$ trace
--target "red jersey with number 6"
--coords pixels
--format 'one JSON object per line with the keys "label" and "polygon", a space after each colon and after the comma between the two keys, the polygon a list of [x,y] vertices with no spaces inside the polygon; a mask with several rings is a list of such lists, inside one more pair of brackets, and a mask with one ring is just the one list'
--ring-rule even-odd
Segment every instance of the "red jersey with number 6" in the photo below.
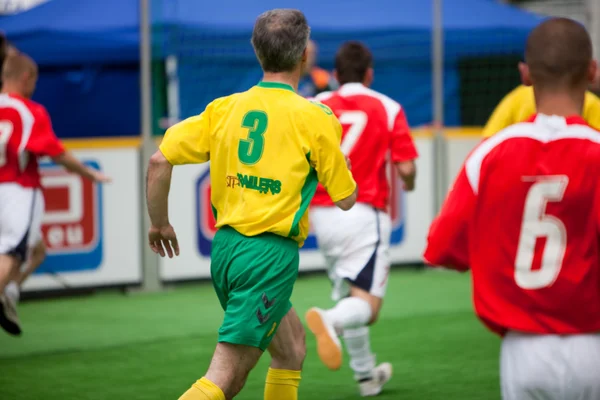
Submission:
{"label": "red jersey with number 6", "polygon": [[65,151],[63,146],[54,133],[52,129],[50,118],[45,108],[36,102],[11,94],[0,94],[0,183],[16,183],[24,187],[40,187],[40,177],[37,157],[45,156],[56,157]]}
{"label": "red jersey with number 6", "polygon": [[501,335],[510,330],[538,334],[574,334],[600,332],[600,132],[591,128],[578,116],[566,118],[539,114],[529,121],[511,126],[480,144],[468,157],[438,216],[431,226],[424,258],[430,264],[472,271],[474,304],[477,315],[493,331]]}
{"label": "red jersey with number 6", "polygon": [[[359,83],[347,83],[334,92],[325,92],[317,96],[317,100],[330,107],[338,118],[343,128],[341,147],[343,153],[349,157],[353,176],[358,186],[358,202],[369,204],[376,208],[384,210],[387,208],[390,192],[387,175],[388,160],[395,162],[417,159],[417,152],[411,137],[405,114],[400,104],[382,94],[370,89]],[[315,206],[334,206],[325,189],[320,184],[311,203]]]}

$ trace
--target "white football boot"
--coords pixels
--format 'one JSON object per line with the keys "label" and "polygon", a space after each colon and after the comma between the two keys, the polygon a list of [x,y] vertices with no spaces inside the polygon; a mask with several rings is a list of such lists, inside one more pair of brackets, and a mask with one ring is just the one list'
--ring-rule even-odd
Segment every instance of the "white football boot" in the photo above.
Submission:
{"label": "white football boot", "polygon": [[375,396],[379,395],[382,391],[384,385],[391,379],[393,370],[392,369],[392,365],[389,363],[382,363],[377,366],[373,369],[371,378],[363,379],[359,381],[359,390],[362,397],[368,397]]}
{"label": "white football boot", "polygon": [[306,312],[305,318],[310,331],[315,335],[317,343],[317,351],[320,358],[324,365],[331,370],[338,370],[342,364],[342,346],[334,327],[326,318],[323,310],[315,307]]}

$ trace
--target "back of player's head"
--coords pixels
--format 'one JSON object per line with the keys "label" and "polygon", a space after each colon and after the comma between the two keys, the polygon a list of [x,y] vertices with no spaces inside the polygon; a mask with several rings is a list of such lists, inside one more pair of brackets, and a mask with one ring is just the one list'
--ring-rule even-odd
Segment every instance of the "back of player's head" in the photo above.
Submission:
{"label": "back of player's head", "polygon": [[592,45],[590,37],[585,28],[577,22],[566,18],[550,18],[538,25],[529,35],[526,46],[525,59],[529,72],[531,83],[539,89],[565,89],[586,86],[591,78],[589,74],[592,62]]}
{"label": "back of player's head", "polygon": [[5,82],[17,80],[24,78],[30,78],[37,77],[37,64],[28,56],[22,53],[10,54],[7,58],[6,58],[2,67],[2,80]]}
{"label": "back of player's head", "polygon": [[258,59],[264,71],[273,73],[294,71],[301,63],[306,49],[310,34],[310,29],[303,13],[297,10],[289,9],[274,9],[261,14],[255,22],[251,41]]}
{"label": "back of player's head", "polygon": [[6,58],[2,67],[2,89],[16,93],[28,98],[32,96],[35,90],[38,74],[37,64],[27,55],[19,52],[15,52]]}
{"label": "back of player's head", "polygon": [[339,49],[335,58],[335,63],[336,77],[340,84],[355,82],[363,82],[368,71],[372,66],[372,55],[369,49],[363,43],[356,41],[347,41]]}

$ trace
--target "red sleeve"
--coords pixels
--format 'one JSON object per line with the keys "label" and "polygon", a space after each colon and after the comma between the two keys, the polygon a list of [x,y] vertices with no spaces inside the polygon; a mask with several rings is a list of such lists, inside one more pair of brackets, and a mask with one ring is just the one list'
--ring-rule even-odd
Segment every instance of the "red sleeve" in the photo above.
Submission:
{"label": "red sleeve", "polygon": [[469,270],[469,228],[475,208],[476,197],[467,178],[465,168],[463,167],[445,201],[439,214],[433,222],[430,228],[427,247],[424,254],[425,262],[435,266],[442,266],[462,271]]}
{"label": "red sleeve", "polygon": [[418,154],[411,136],[409,126],[403,109],[400,109],[394,123],[392,134],[391,152],[392,162],[399,162],[412,160],[417,158]]}
{"label": "red sleeve", "polygon": [[43,156],[55,157],[65,152],[63,144],[57,138],[53,130],[50,118],[46,110],[42,107],[35,112],[35,120],[33,129],[27,145],[27,150],[36,155]]}

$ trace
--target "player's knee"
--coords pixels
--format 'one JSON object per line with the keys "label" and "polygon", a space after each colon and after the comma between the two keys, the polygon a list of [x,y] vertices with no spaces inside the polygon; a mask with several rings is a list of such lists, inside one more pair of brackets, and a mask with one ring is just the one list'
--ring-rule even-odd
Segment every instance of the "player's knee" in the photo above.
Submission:
{"label": "player's knee", "polygon": [[377,322],[378,321],[381,308],[382,304],[382,299],[372,296],[371,297],[368,301],[371,309],[371,317],[369,321],[369,325],[371,325]]}

